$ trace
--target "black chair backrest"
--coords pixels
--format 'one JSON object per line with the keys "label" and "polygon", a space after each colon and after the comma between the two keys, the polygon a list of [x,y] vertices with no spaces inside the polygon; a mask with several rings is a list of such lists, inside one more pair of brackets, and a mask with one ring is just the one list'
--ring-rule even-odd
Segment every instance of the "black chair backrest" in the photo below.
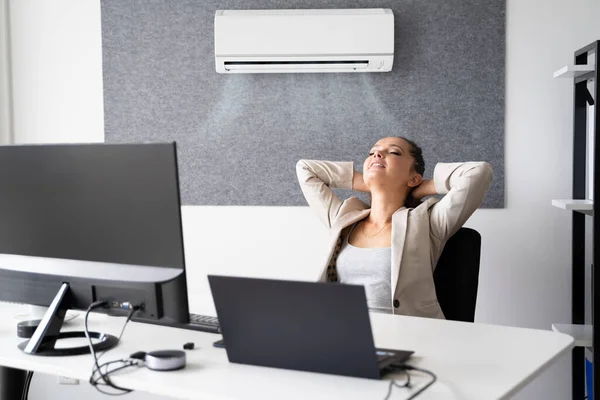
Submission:
{"label": "black chair backrest", "polygon": [[479,268],[480,264],[481,236],[477,231],[469,228],[462,228],[448,240],[438,261],[434,274],[434,281],[438,300],[446,319],[459,321],[474,322],[478,285]]}

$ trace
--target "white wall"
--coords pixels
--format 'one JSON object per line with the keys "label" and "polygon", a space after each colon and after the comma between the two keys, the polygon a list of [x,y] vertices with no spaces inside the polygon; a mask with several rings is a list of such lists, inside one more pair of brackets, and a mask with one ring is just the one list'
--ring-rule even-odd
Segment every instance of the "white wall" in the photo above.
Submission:
{"label": "white wall", "polygon": [[[553,322],[570,322],[570,216],[550,206],[550,198],[570,198],[572,139],[572,83],[568,80],[552,80],[552,71],[572,60],[574,50],[600,38],[600,2],[592,0],[507,0],[506,94],[506,176],[507,208],[498,210],[479,210],[467,224],[481,231],[483,238],[480,289],[477,312],[477,322],[491,323],[548,329]],[[100,16],[99,0],[13,0],[11,5],[14,84],[14,121],[17,142],[94,142],[103,140]],[[313,280],[317,270],[316,263],[324,246],[324,232],[306,208],[250,207],[183,207],[183,221],[191,307],[193,311],[213,313],[205,275],[210,272]],[[521,392],[518,399],[565,399],[570,397],[570,364],[567,356]],[[58,387],[53,377],[37,376],[33,382],[31,399],[94,397],[89,387]],[[300,243],[315,247],[313,252],[297,252]],[[128,397],[134,399],[151,398],[138,393]]]}
{"label": "white wall", "polygon": [[103,109],[100,4],[99,0],[60,0],[54,1],[32,0],[9,0],[10,8],[13,91],[15,143],[71,142],[103,142]]}
{"label": "white wall", "polygon": [[8,7],[7,0],[0,0],[0,145],[11,143],[12,131],[11,94],[10,85],[11,81],[10,76],[10,67],[9,30],[7,13]]}

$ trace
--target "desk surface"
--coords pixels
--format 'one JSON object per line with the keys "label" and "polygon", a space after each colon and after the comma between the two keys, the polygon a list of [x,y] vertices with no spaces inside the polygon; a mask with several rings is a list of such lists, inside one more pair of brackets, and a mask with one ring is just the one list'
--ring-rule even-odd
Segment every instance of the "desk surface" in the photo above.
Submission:
{"label": "desk surface", "polygon": [[[376,347],[415,350],[409,364],[433,371],[440,381],[422,394],[418,399],[498,399],[510,397],[557,359],[573,347],[575,341],[569,336],[549,331],[378,314],[372,314],[371,318]],[[185,342],[194,342],[197,348],[187,352],[188,365],[185,370],[169,372],[156,372],[141,368],[133,368],[114,375],[114,383],[131,389],[184,399],[226,400],[243,399],[366,399],[384,399],[390,382],[250,366],[229,363],[224,349],[213,348],[212,344],[220,335],[130,322],[120,344],[103,357],[104,361],[121,358],[139,350],[180,349]],[[26,355],[16,348],[22,340],[16,336],[16,320],[12,317],[22,310],[21,306],[0,302],[0,365],[21,369],[80,379],[85,385],[90,375],[92,363],[91,355],[68,357],[47,357]],[[92,314],[89,321],[90,329],[118,335],[125,319]],[[83,330],[83,312],[79,317],[64,325],[64,330]],[[407,389],[394,388],[392,399],[406,398],[411,392]],[[425,376],[419,377],[415,371],[413,382],[425,383],[429,378]],[[396,377],[402,382],[402,374]]]}

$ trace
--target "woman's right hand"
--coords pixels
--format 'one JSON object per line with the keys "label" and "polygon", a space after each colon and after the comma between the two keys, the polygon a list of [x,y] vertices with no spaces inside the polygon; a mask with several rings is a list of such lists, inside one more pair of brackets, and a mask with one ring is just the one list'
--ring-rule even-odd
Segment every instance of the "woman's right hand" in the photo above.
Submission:
{"label": "woman's right hand", "polygon": [[363,174],[357,171],[354,171],[353,176],[352,189],[356,191],[369,193],[370,191],[369,189],[364,182],[363,178]]}
{"label": "woman's right hand", "polygon": [[411,193],[413,197],[417,200],[422,200],[424,197],[436,195],[437,194],[433,180],[423,180],[420,184],[413,189]]}

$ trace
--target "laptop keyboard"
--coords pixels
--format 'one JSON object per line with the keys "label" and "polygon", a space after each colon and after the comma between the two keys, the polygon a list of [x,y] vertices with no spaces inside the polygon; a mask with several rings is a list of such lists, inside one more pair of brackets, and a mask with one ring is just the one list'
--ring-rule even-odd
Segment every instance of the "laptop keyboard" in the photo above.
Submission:
{"label": "laptop keyboard", "polygon": [[378,350],[376,352],[377,357],[377,361],[380,362],[395,355],[395,353]]}

